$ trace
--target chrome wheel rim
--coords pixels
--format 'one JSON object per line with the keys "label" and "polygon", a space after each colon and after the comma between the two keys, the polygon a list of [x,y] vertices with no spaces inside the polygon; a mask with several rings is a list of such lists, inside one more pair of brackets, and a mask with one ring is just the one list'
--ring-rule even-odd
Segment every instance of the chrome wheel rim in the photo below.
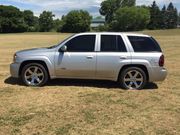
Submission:
{"label": "chrome wheel rim", "polygon": [[40,84],[40,82],[41,84],[44,78],[44,74],[41,68],[40,68],[36,66],[32,66],[28,68],[27,68],[24,75],[25,80],[28,85],[32,86],[36,86]]}
{"label": "chrome wheel rim", "polygon": [[144,81],[143,75],[138,71],[136,70],[132,70],[128,72],[125,74],[124,81],[124,83],[128,89],[136,89],[140,88]]}

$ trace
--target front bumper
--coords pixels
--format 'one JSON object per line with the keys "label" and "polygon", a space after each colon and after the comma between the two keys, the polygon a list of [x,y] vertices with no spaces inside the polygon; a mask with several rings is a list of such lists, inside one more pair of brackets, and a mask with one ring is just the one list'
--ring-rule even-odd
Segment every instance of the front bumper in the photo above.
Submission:
{"label": "front bumper", "polygon": [[19,72],[20,64],[18,63],[12,63],[10,66],[10,72],[11,76],[15,78],[19,78]]}

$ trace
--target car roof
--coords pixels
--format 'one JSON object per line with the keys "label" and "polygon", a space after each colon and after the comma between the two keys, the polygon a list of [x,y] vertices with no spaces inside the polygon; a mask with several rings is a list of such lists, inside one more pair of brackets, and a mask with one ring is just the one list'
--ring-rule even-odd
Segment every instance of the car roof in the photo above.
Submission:
{"label": "car roof", "polygon": [[95,34],[104,34],[109,35],[107,34],[112,35],[116,35],[116,34],[120,35],[133,36],[137,36],[150,37],[150,36],[145,34],[132,32],[87,32],[83,33],[80,33],[76,35],[82,35]]}

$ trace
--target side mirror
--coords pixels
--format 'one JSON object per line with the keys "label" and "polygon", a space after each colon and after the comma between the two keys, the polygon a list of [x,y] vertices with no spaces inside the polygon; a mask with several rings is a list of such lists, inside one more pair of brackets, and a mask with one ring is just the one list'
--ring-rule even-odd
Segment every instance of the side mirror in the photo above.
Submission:
{"label": "side mirror", "polygon": [[60,48],[60,52],[66,52],[67,51],[67,47],[68,46],[64,45]]}

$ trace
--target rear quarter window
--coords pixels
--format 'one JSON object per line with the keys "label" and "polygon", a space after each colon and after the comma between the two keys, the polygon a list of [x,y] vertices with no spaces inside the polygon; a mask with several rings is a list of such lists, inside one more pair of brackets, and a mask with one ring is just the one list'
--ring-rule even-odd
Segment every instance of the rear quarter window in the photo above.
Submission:
{"label": "rear quarter window", "polygon": [[147,37],[133,36],[128,36],[128,38],[134,50],[134,52],[162,52],[162,51],[159,45],[156,40],[151,37]]}

